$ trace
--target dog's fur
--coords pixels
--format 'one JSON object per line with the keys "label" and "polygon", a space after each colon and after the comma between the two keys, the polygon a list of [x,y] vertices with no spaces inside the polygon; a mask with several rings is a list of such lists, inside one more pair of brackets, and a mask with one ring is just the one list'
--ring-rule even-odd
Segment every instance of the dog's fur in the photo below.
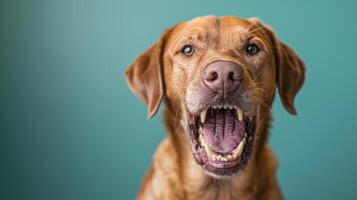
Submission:
{"label": "dog's fur", "polygon": [[[161,101],[165,100],[164,120],[167,131],[167,136],[159,146],[153,158],[153,162],[146,175],[138,194],[137,199],[163,199],[167,200],[186,199],[200,199],[204,200],[213,199],[265,199],[278,200],[283,198],[276,179],[277,162],[275,156],[267,145],[268,131],[271,119],[271,113],[270,109],[274,98],[275,88],[277,88],[283,105],[288,112],[295,115],[294,98],[303,84],[305,77],[305,68],[303,63],[293,50],[279,40],[270,28],[263,24],[257,18],[243,19],[231,16],[221,17],[208,16],[197,18],[187,22],[179,23],[165,32],[159,41],[136,59],[126,72],[128,83],[132,91],[148,105],[148,118],[152,117],[157,111]],[[199,105],[191,102],[202,100],[202,88],[200,78],[201,71],[208,63],[218,59],[239,63],[244,69],[246,92],[255,97],[243,96],[246,105],[245,112],[257,113],[257,123],[256,134],[252,155],[247,166],[236,174],[222,180],[222,177],[215,178],[207,174],[200,165],[195,163],[192,153],[187,128],[187,114],[197,115],[200,109]],[[260,44],[264,52],[252,58],[246,58],[240,50],[248,36],[255,36],[256,42]],[[189,58],[181,56],[177,50],[188,40],[199,46],[200,50],[199,55]]]}

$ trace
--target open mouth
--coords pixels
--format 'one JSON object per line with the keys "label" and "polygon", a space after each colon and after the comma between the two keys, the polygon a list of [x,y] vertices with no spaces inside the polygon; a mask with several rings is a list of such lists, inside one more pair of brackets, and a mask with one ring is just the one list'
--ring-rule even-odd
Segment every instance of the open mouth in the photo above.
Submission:
{"label": "open mouth", "polygon": [[229,176],[245,167],[250,157],[252,151],[254,140],[255,125],[256,117],[252,116],[249,117],[245,115],[242,109],[237,106],[227,105],[220,105],[216,106],[210,106],[203,110],[199,116],[189,116],[189,127],[191,143],[194,156],[197,163],[204,166],[205,171],[211,175],[220,177],[225,176]]}

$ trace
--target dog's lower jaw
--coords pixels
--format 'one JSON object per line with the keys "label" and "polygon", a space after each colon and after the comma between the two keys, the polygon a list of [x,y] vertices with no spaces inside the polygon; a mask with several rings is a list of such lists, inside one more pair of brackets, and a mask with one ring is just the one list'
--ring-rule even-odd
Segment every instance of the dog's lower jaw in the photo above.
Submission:
{"label": "dog's lower jaw", "polygon": [[[238,199],[274,199],[278,200],[282,198],[270,198],[270,189],[276,191],[281,196],[275,176],[276,165],[276,161],[271,152],[269,147],[266,144],[261,151],[264,154],[259,157],[252,157],[245,169],[238,172],[230,176],[221,176],[205,171],[203,167],[199,165],[194,161],[192,156],[190,157],[190,161],[187,160],[183,162],[192,163],[186,165],[187,167],[183,168],[183,180],[185,180],[184,187],[186,195],[186,199],[225,199],[229,200]],[[270,183],[266,185],[268,181]],[[222,195],[224,191],[225,195]]]}

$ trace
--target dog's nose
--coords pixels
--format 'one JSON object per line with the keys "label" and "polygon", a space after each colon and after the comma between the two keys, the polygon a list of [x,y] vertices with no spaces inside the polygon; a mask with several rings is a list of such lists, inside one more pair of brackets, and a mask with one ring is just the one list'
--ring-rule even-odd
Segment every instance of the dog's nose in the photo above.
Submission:
{"label": "dog's nose", "polygon": [[203,71],[203,81],[206,85],[209,88],[213,91],[221,93],[225,93],[234,91],[238,89],[243,79],[243,71],[241,67],[237,64],[233,62],[227,61],[216,61],[207,65]]}

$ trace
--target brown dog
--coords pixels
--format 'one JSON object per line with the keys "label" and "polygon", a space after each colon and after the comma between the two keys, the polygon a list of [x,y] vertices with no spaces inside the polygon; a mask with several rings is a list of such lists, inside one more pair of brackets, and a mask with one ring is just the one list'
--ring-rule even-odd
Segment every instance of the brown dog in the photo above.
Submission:
{"label": "brown dog", "polygon": [[180,23],[165,32],[160,40],[135,60],[126,72],[128,83],[132,91],[148,105],[148,117],[151,118],[157,111],[161,101],[165,98],[166,105],[164,113],[164,119],[168,134],[155,153],[152,165],[148,171],[137,197],[137,199],[163,199],[167,200],[186,199],[264,199],[278,200],[282,198],[276,178],[277,161],[267,144],[268,131],[271,118],[271,107],[277,86],[282,103],[288,112],[295,115],[294,98],[303,84],[305,76],[305,68],[303,63],[293,50],[280,41],[270,29],[254,18],[246,19],[229,16],[221,17],[207,16]]}

